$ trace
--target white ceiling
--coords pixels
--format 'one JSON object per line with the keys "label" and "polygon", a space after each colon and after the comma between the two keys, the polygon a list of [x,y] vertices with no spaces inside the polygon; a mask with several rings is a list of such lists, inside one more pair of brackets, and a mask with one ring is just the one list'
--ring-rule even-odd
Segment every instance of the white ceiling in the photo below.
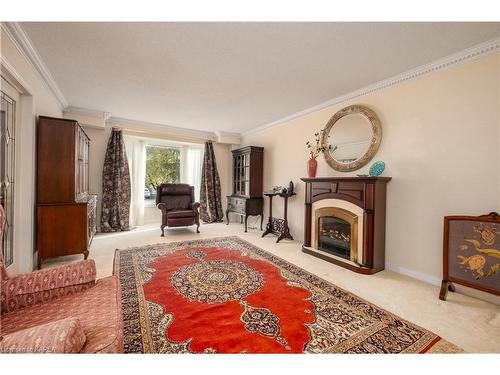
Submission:
{"label": "white ceiling", "polygon": [[112,116],[199,130],[244,132],[339,96],[499,36],[500,23],[21,23],[71,106],[108,111]]}

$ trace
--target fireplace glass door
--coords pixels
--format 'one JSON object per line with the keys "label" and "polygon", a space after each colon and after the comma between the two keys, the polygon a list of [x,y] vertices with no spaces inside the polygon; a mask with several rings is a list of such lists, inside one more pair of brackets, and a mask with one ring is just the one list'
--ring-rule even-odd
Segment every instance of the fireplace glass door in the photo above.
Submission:
{"label": "fireplace glass door", "polygon": [[351,259],[351,224],[343,219],[335,217],[325,216],[319,218],[318,229],[319,229],[318,238],[318,249],[326,251],[346,259]]}
{"label": "fireplace glass door", "polygon": [[314,245],[316,249],[354,262],[358,262],[358,217],[354,213],[337,207],[324,207],[315,211],[316,220]]}

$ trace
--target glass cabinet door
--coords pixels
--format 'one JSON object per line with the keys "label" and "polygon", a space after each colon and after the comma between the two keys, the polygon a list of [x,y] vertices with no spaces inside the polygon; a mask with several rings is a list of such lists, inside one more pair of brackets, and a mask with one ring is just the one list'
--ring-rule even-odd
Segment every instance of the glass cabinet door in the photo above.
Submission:
{"label": "glass cabinet door", "polygon": [[244,171],[244,178],[243,182],[244,186],[244,195],[249,195],[250,193],[250,154],[246,154],[245,157],[243,165]]}
{"label": "glass cabinet door", "polygon": [[83,130],[78,126],[77,126],[75,131],[76,135],[76,154],[75,177],[75,188],[76,200],[80,200],[83,198],[85,198],[88,193],[88,185],[89,179],[88,172],[89,160],[88,161],[89,153],[89,141]]}
{"label": "glass cabinet door", "polygon": [[250,194],[250,154],[244,154],[240,155],[233,156],[233,194],[238,195],[246,196]]}

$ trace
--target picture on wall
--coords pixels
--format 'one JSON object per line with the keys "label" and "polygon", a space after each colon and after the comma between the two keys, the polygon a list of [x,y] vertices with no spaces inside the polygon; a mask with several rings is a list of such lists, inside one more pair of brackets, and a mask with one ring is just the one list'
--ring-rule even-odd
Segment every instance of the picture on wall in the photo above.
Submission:
{"label": "picture on wall", "polygon": [[446,300],[447,290],[454,291],[452,282],[494,294],[500,295],[500,217],[496,212],[481,216],[445,216],[444,221],[443,275],[440,295],[440,299]]}

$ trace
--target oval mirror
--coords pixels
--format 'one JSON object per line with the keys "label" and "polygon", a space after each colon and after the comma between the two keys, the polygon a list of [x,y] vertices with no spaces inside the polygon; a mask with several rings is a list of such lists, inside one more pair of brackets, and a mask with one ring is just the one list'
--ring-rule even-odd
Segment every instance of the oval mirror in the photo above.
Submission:
{"label": "oval mirror", "polygon": [[322,144],[325,148],[324,154],[327,161],[332,168],[338,171],[354,171],[364,166],[369,162],[376,152],[380,144],[382,132],[379,120],[375,113],[367,107],[359,106],[349,106],[337,112],[328,122],[323,133]]}

